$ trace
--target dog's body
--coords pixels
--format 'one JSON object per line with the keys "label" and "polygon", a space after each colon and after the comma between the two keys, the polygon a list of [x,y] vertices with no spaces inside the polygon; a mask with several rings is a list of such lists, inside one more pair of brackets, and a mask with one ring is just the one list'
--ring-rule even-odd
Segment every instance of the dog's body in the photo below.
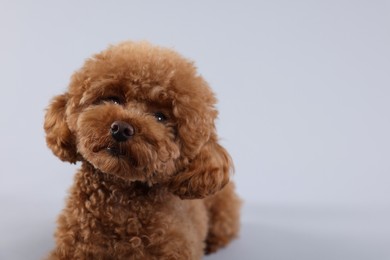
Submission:
{"label": "dog's body", "polygon": [[202,78],[197,75],[192,64],[170,50],[154,47],[148,44],[127,42],[110,48],[91,59],[73,76],[68,92],[55,98],[49,108],[45,120],[48,145],[60,159],[71,162],[82,161],[82,166],[76,176],[66,207],[59,218],[56,236],[56,246],[49,259],[201,259],[204,252],[210,253],[225,245],[236,236],[239,228],[239,201],[229,180],[229,174],[232,167],[229,155],[218,143],[214,123],[217,113],[214,107],[215,100],[211,91]]}

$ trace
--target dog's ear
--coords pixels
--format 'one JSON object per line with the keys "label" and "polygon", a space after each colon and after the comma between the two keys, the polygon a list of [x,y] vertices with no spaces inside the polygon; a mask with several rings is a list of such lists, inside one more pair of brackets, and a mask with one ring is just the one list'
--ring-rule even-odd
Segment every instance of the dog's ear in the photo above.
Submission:
{"label": "dog's ear", "polygon": [[60,158],[62,161],[66,161],[74,163],[78,160],[77,150],[74,137],[70,130],[66,121],[66,113],[65,113],[68,100],[68,94],[62,94],[54,97],[46,112],[45,118],[44,127],[46,134],[46,141],[48,146],[56,156]]}
{"label": "dog's ear", "polygon": [[234,170],[230,156],[224,148],[218,144],[216,140],[209,140],[201,149],[195,158],[191,160],[187,168],[176,175],[171,182],[170,187],[171,191],[183,199],[190,199],[203,198],[216,192],[222,189],[229,181],[230,173]]}

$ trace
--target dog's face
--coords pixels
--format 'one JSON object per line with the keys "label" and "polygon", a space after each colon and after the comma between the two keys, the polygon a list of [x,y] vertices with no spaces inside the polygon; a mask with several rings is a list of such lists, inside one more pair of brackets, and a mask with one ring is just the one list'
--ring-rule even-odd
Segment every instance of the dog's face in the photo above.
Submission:
{"label": "dog's face", "polygon": [[74,74],[67,93],[55,97],[48,109],[45,119],[45,127],[48,145],[60,159],[71,162],[86,161],[101,171],[128,181],[141,181],[149,184],[164,183],[175,193],[184,198],[200,198],[218,191],[228,182],[231,165],[229,154],[217,143],[214,122],[217,115],[214,96],[207,84],[197,73],[192,64],[171,50],[154,47],[146,43],[135,43],[127,42],[110,48],[88,60],[81,69]]}

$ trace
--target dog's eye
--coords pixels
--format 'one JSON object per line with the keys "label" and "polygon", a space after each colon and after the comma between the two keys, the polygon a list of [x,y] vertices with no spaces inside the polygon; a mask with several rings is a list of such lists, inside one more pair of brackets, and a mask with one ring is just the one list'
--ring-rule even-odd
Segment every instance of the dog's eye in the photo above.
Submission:
{"label": "dog's eye", "polygon": [[120,105],[124,103],[123,102],[121,98],[114,96],[108,96],[110,97],[105,97],[100,100],[100,102],[108,102]]}
{"label": "dog's eye", "polygon": [[156,121],[163,122],[167,120],[167,117],[161,112],[158,112],[154,113],[154,117],[158,120]]}

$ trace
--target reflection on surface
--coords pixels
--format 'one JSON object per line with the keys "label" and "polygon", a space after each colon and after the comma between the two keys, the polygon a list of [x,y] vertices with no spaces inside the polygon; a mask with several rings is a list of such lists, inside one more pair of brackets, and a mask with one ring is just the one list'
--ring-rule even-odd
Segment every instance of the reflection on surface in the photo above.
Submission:
{"label": "reflection on surface", "polygon": [[211,256],[206,257],[205,260],[230,259],[261,259],[284,260],[288,259],[313,260],[351,259],[356,260],[390,259],[390,225],[388,221],[390,217],[390,208],[351,208],[291,207],[257,207],[248,205],[244,207],[241,236],[228,247]]}

